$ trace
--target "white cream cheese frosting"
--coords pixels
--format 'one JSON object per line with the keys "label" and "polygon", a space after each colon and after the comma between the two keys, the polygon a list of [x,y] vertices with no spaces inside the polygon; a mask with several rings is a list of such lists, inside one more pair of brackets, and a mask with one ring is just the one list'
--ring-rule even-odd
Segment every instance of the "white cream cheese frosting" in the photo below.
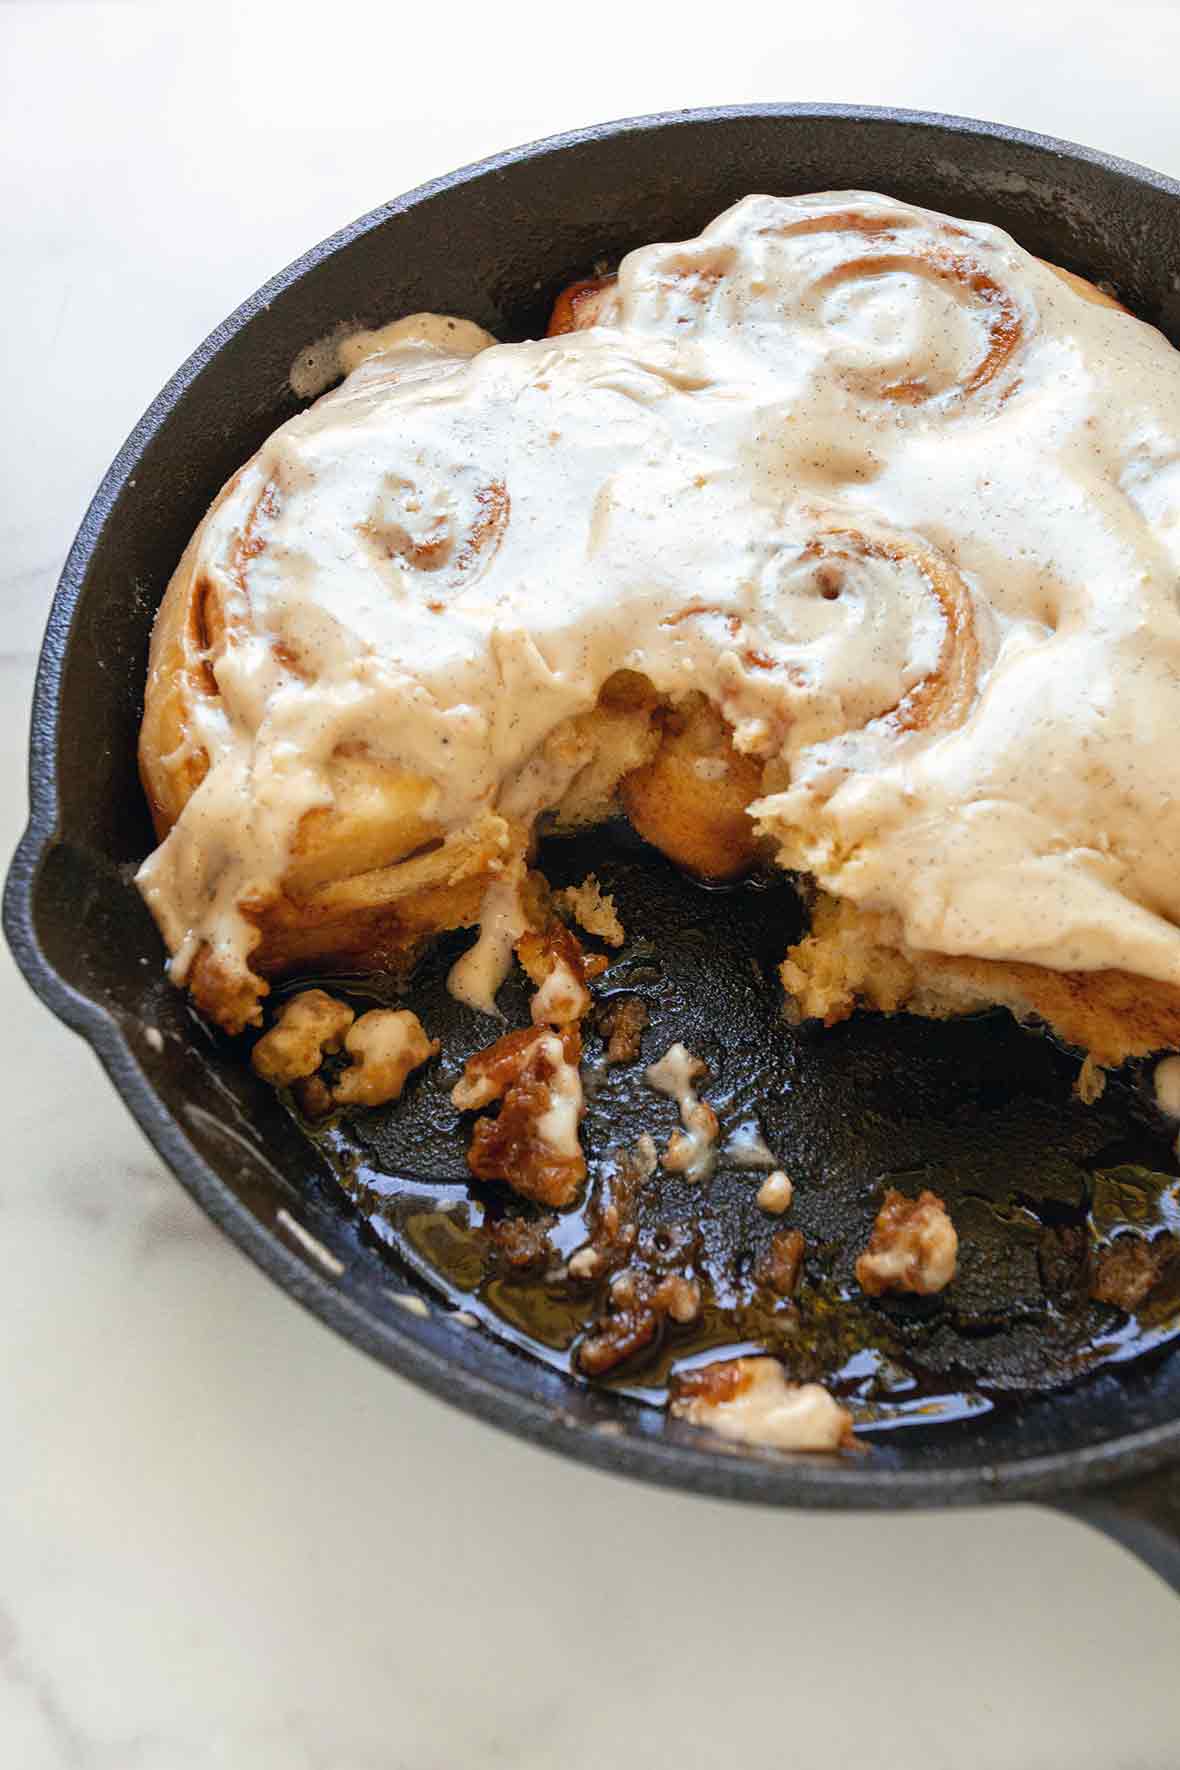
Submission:
{"label": "white cream cheese frosting", "polygon": [[690,241],[630,253],[591,330],[508,346],[430,315],[369,336],[345,382],[276,432],[217,500],[185,561],[217,583],[230,619],[190,741],[207,750],[210,771],[138,878],[172,950],[178,982],[202,942],[245,966],[254,934],[238,907],[277,888],[301,817],[332,802],[328,759],[354,745],[434,784],[429,814],[447,831],[528,797],[539,747],[561,721],[589,709],[613,672],[640,671],[669,699],[702,690],[732,724],[737,747],[767,764],[754,816],[785,862],[865,907],[896,912],[913,947],[1081,970],[1116,967],[1180,985],[1180,821],[1175,744],[1180,718],[1180,357],[1154,328],[1084,298],[995,227],[948,219],[871,193],[745,198]]}

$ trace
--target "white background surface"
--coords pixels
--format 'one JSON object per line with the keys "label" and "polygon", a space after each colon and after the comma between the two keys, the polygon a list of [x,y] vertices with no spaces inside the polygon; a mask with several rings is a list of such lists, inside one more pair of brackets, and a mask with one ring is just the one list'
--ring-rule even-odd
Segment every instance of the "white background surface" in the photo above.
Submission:
{"label": "white background surface", "polygon": [[[1180,1761],[1180,1601],[1101,1538],[1040,1511],[871,1519],[772,1514],[644,1491],[546,1458],[440,1407],[358,1356],[276,1293],[196,1212],[146,1147],[85,1049],[38,1009],[1,958],[5,1159],[0,1169],[0,1765],[13,1770],[603,1770],[854,1763],[875,1770],[1173,1770]],[[425,178],[512,143],[610,116],[698,103],[795,98],[903,104],[991,117],[1086,141],[1180,176],[1180,13],[1171,5],[863,4],[712,8],[599,4],[588,7],[202,7],[0,4],[0,586],[6,617],[0,633],[0,847],[11,849],[24,816],[23,743],[32,662],[57,569],[100,473],[143,407],[203,334],[276,268],[352,217]]]}

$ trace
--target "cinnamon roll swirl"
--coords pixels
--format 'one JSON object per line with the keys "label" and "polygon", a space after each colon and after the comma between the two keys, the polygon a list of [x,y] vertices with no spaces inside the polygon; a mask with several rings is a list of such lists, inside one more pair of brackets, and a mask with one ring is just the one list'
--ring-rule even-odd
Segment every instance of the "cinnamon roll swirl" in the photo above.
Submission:
{"label": "cinnamon roll swirl", "polygon": [[1180,818],[1169,754],[1180,711],[1180,359],[1162,337],[1070,274],[1039,263],[1001,232],[869,193],[746,198],[688,242],[647,247],[561,294],[546,339],[505,347],[468,324],[419,315],[353,342],[345,382],[280,429],[222,491],[176,569],[154,631],[139,758],[160,844],[138,876],[170,950],[172,975],[228,1031],[258,1022],[269,979],[305,968],[404,967],[433,933],[481,924],[455,987],[485,1008],[530,913],[522,893],[537,817],[586,825],[622,810],[655,845],[702,876],[734,877],[761,854],[809,877],[819,893],[811,935],[787,956],[782,978],[798,1012],[834,1020],[858,1005],[944,1014],[992,1000],[1043,1018],[1104,1062],[1180,1040]]}

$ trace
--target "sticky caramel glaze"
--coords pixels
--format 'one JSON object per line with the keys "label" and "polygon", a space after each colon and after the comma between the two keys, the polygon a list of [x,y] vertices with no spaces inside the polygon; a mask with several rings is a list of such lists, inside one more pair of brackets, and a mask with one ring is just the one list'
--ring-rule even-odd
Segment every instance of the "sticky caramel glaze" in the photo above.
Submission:
{"label": "sticky caramel glaze", "polygon": [[[403,327],[336,390],[279,430],[222,492],[176,572],[155,633],[140,759],[162,842],[139,876],[172,954],[172,972],[227,1027],[256,1020],[264,975],[365,946],[403,956],[424,932],[476,919],[485,890],[525,853],[538,812],[589,822],[623,798],[636,822],[687,865],[732,874],[759,843],[842,901],[895,920],[905,950],[1083,974],[1114,971],[1180,987],[1180,822],[1170,750],[1180,711],[1180,359],[1158,333],[1068,283],[991,226],[959,222],[868,193],[742,201],[692,241],[640,249],[607,281],[568,300],[570,330],[538,342],[494,347],[439,324]],[[638,683],[636,703],[602,714],[604,684]],[[704,755],[690,753],[703,706],[714,723]]]}

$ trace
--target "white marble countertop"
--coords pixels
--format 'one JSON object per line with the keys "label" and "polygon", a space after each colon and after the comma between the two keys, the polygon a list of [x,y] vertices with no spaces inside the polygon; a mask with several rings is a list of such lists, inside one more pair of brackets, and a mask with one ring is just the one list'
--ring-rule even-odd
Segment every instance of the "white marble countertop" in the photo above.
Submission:
{"label": "white marble countertop", "polygon": [[[778,1514],[646,1491],[544,1456],[438,1405],[359,1356],[280,1296],[196,1211],[144,1143],[85,1048],[37,1007],[2,957],[7,1156],[0,1175],[3,1468],[0,1501],[0,1763],[15,1770],[587,1770],[817,1763],[903,1770],[1173,1770],[1180,1758],[1180,1604],[1152,1575],[1084,1528],[1035,1509],[885,1519]],[[57,569],[100,472],[149,398],[212,324],[297,251],[388,196],[492,149],[603,117],[703,102],[791,97],[898,103],[992,117],[1075,138],[1180,174],[1180,11],[1158,5],[1022,4],[996,0],[968,11],[922,0],[776,8],[771,22],[738,3],[702,38],[687,28],[688,12],[602,2],[562,39],[541,8],[457,9],[0,5],[0,194],[3,216],[0,583],[7,611],[0,675],[4,754],[0,846],[10,851],[24,817],[23,746],[32,663]]]}

